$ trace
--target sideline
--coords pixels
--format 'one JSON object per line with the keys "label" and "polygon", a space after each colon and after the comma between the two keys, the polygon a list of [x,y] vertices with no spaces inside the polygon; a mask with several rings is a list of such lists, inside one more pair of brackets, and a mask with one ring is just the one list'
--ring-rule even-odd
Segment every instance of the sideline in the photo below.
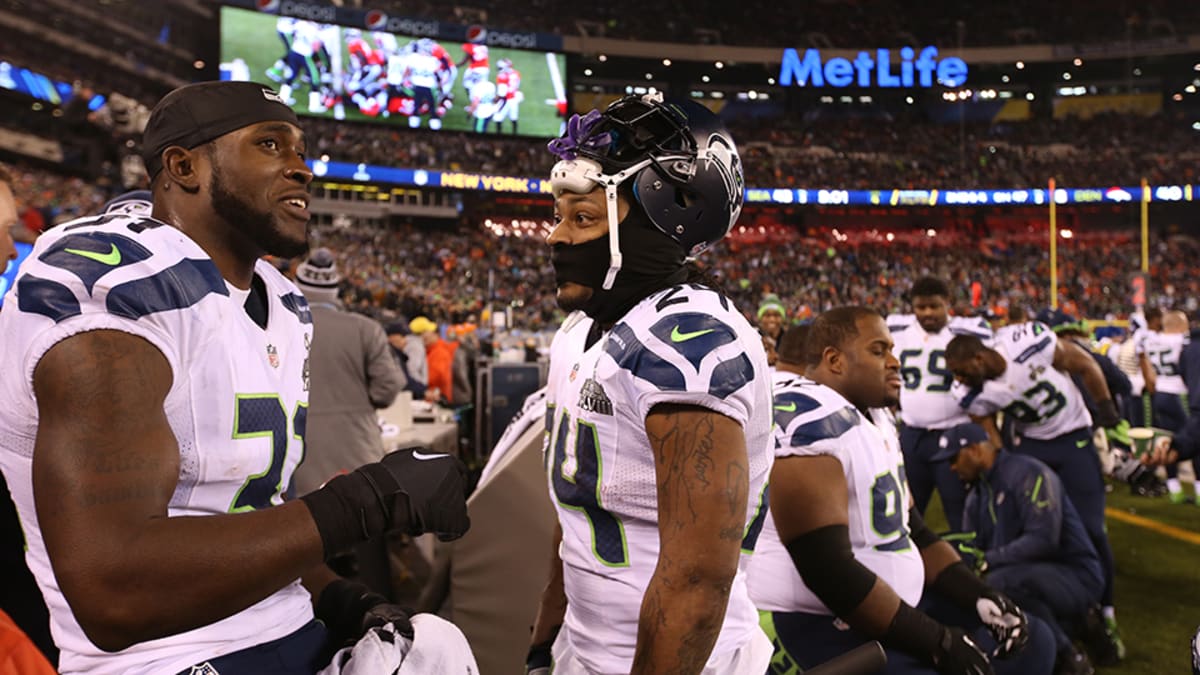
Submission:
{"label": "sideline", "polygon": [[1169,537],[1196,545],[1200,545],[1200,533],[1168,525],[1155,520],[1128,513],[1122,510],[1107,506],[1105,510],[1107,516],[1141,528],[1148,529]]}

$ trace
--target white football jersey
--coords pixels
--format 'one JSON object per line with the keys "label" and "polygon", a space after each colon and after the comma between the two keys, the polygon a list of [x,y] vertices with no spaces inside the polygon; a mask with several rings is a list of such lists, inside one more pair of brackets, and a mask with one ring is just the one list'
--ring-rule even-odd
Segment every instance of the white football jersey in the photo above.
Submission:
{"label": "white football jersey", "polygon": [[1049,440],[1092,425],[1092,419],[1080,391],[1069,375],[1056,369],[1053,364],[1058,337],[1048,326],[1038,321],[1000,327],[991,346],[1005,358],[1008,367],[1000,377],[986,382],[983,387],[969,390],[959,385],[955,393],[961,397],[961,405],[970,415],[985,416],[1002,410],[1016,422],[1015,430],[1021,436],[1042,440]]}
{"label": "white football jersey", "polygon": [[413,87],[426,87],[432,89],[438,86],[437,72],[441,66],[440,61],[434,56],[421,53],[414,53],[408,57],[407,63],[408,71],[408,79]]}
{"label": "white football jersey", "polygon": [[321,44],[319,27],[314,23],[306,21],[296,21],[293,29],[291,51],[306,57],[312,57],[319,49]]}
{"label": "white football jersey", "polygon": [[888,316],[887,324],[895,345],[892,352],[900,362],[904,385],[901,391],[901,419],[906,426],[927,429],[945,429],[970,420],[958,404],[958,400],[951,391],[955,379],[945,363],[945,348],[955,335],[972,335],[988,341],[993,333],[983,318],[952,317],[939,333],[927,333],[912,314]]}
{"label": "white football jersey", "polygon": [[1113,349],[1109,349],[1109,356],[1116,364],[1121,371],[1127,375],[1131,383],[1131,395],[1138,398],[1142,395],[1144,387],[1144,378],[1139,361],[1139,351],[1141,340],[1132,338]]}
{"label": "white football jersey", "polygon": [[[39,413],[32,389],[33,372],[41,357],[59,341],[88,330],[117,330],[139,336],[157,347],[168,361],[174,378],[163,407],[179,448],[179,473],[168,516],[202,516],[254,510],[279,504],[302,457],[308,399],[308,351],[312,333],[311,314],[301,293],[269,264],[261,261],[255,267],[269,294],[269,318],[266,330],[254,323],[230,289],[208,254],[178,229],[139,216],[111,215],[84,219],[55,228],[38,239],[0,313],[0,366],[7,375],[0,380],[0,461],[28,541],[27,562],[49,607],[53,638],[61,650],[61,672],[107,675],[175,673],[193,664],[293,633],[313,618],[310,596],[297,580],[244,611],[204,627],[109,654],[94,646],[82,632],[54,577],[35,511],[31,473]],[[213,566],[212,575],[237,573]]]}
{"label": "white football jersey", "polygon": [[639,304],[587,349],[585,343],[593,322],[579,313],[569,316],[551,346],[547,417],[550,431],[547,453],[548,481],[564,536],[560,550],[568,605],[564,623],[574,652],[591,673],[629,673],[632,666],[642,599],[658,561],[659,545],[656,467],[644,420],[657,404],[676,403],[705,407],[736,420],[745,430],[750,485],[742,559],[733,583],[724,622],[709,663],[739,650],[759,629],[757,615],[747,591],[744,570],[761,526],[766,481],[772,461],[771,398],[765,353],[758,334],[726,297],[701,286],[684,285],[654,293]]}
{"label": "white football jersey", "polygon": [[1187,388],[1180,371],[1182,352],[1189,341],[1187,334],[1144,331],[1146,335],[1139,345],[1141,352],[1146,355],[1156,373],[1156,391],[1169,394],[1186,394]]}
{"label": "white football jersey", "polygon": [[[888,584],[904,602],[914,606],[920,601],[924,584],[924,566],[920,553],[909,537],[908,511],[909,493],[894,419],[887,409],[872,409],[870,420],[833,389],[792,373],[779,371],[774,378],[775,458],[827,455],[839,460],[844,470],[848,489],[849,537],[854,558]],[[786,550],[768,512],[749,571],[749,586],[752,599],[759,610],[833,615],[832,611],[807,587]]]}

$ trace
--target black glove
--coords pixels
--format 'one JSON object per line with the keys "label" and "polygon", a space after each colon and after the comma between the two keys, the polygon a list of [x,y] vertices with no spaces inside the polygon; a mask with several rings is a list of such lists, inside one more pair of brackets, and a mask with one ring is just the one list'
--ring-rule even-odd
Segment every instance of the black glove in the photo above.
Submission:
{"label": "black glove", "polygon": [[990,588],[976,602],[976,608],[981,620],[988,628],[997,642],[997,647],[990,656],[1002,659],[1023,649],[1030,637],[1028,622],[1024,613],[1010,598]]}
{"label": "black glove", "polygon": [[933,654],[934,664],[938,672],[944,675],[993,675],[993,670],[988,659],[969,636],[959,627],[945,627]]}
{"label": "black glove", "polygon": [[562,626],[557,626],[553,630],[549,638],[545,641],[531,646],[527,654],[525,675],[549,675],[552,667],[552,647]]}
{"label": "black glove", "polygon": [[323,487],[299,498],[308,506],[321,537],[326,560],[349,549],[355,544],[396,529],[414,536],[433,531],[445,542],[464,535],[470,525],[465,501],[467,486],[465,466],[458,459],[446,454],[427,454],[426,448],[409,448],[390,453],[379,462],[365,465],[350,473],[334,478]]}
{"label": "black glove", "polygon": [[1117,427],[1122,421],[1112,398],[1096,402],[1096,414],[1094,422],[1097,426],[1105,429]]}
{"label": "black glove", "polygon": [[324,623],[329,634],[327,642],[331,657],[333,651],[356,643],[369,629],[389,623],[393,624],[397,633],[411,639],[414,635],[408,612],[396,605],[392,604],[383,596],[373,591],[363,584],[343,579],[337,579],[324,588],[315,607],[315,617]]}

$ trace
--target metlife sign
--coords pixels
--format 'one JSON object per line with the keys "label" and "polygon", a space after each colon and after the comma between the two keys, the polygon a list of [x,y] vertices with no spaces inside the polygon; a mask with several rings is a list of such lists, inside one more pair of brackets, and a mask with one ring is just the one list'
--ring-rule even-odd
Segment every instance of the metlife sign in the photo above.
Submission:
{"label": "metlife sign", "polygon": [[877,49],[873,57],[870,52],[862,51],[852,60],[841,57],[823,59],[820,50],[808,48],[802,58],[795,48],[785,48],[778,80],[782,86],[829,87],[931,88],[936,84],[948,87],[957,87],[967,82],[968,66],[960,57],[950,57],[939,60],[937,47],[924,47],[918,54],[911,46],[899,50],[899,62],[894,64],[891,49]]}

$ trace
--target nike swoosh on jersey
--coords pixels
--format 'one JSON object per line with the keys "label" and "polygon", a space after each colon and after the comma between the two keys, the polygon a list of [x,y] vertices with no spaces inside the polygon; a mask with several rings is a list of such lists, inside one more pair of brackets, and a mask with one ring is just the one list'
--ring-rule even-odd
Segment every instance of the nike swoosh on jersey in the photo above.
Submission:
{"label": "nike swoosh on jersey", "polygon": [[412,454],[413,458],[424,461],[440,459],[450,457],[446,454],[426,454],[414,451]]}
{"label": "nike swoosh on jersey", "polygon": [[1089,439],[1082,439],[1075,442],[1077,448],[1084,448],[1090,442]]}
{"label": "nike swoosh on jersey", "polygon": [[77,255],[111,266],[117,266],[121,261],[121,255],[120,251],[115,244],[110,243],[111,249],[109,253],[102,253],[86,250],[67,248],[65,252]]}
{"label": "nike swoosh on jersey", "polygon": [[679,332],[679,326],[675,326],[670,336],[672,341],[676,343],[685,342],[698,337],[714,332],[714,329],[707,329],[685,333]]}
{"label": "nike swoosh on jersey", "polygon": [[796,412],[797,407],[795,402],[790,402],[786,405],[775,405],[773,409],[785,412]]}

